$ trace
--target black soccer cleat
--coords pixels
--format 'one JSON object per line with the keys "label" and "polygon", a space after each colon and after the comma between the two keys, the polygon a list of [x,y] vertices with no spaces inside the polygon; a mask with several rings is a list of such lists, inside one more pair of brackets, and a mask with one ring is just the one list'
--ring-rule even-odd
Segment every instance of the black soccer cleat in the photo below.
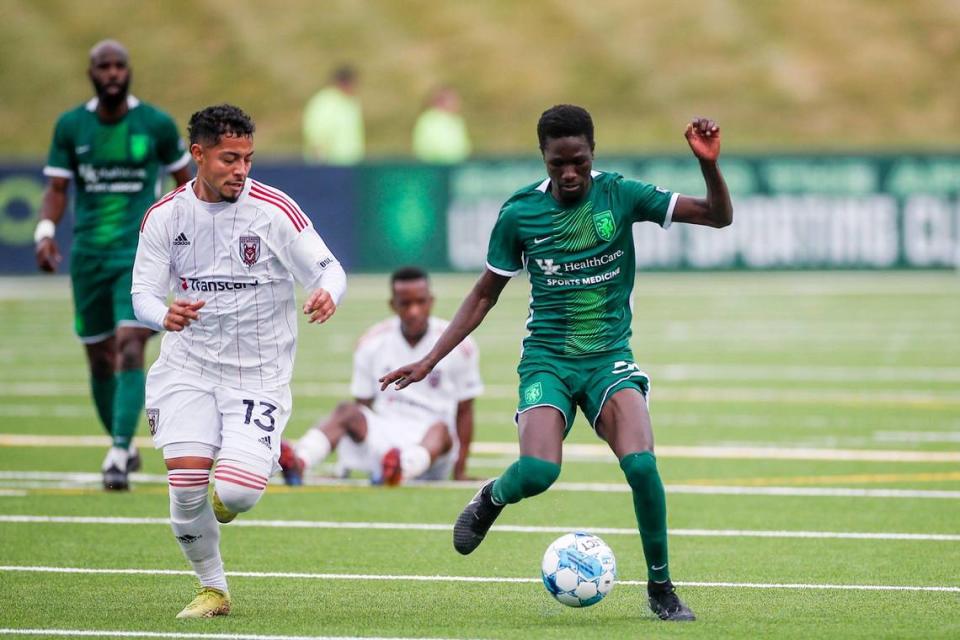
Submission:
{"label": "black soccer cleat", "polygon": [[481,488],[466,506],[458,517],[454,525],[453,536],[454,547],[460,554],[467,555],[474,551],[482,541],[490,528],[503,509],[504,505],[496,505],[492,499],[492,487],[495,480],[491,480],[484,484]]}
{"label": "black soccer cleat", "polygon": [[658,583],[649,580],[647,588],[649,607],[661,620],[670,621],[692,621],[696,619],[694,614],[677,596],[672,582]]}
{"label": "black soccer cleat", "polygon": [[103,471],[103,486],[106,491],[125,491],[129,489],[129,484],[128,475],[126,469],[122,470],[117,465],[112,465]]}
{"label": "black soccer cleat", "polygon": [[142,467],[142,461],[139,449],[137,449],[129,456],[127,462],[126,471],[128,474],[140,471]]}

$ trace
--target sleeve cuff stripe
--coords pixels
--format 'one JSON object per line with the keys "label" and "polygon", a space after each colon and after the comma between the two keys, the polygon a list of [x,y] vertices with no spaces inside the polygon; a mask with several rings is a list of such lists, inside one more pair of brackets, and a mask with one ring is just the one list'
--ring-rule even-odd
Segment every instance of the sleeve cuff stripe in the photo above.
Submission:
{"label": "sleeve cuff stripe", "polygon": [[165,172],[171,173],[179,170],[185,167],[189,164],[191,157],[189,153],[185,152],[179,159],[172,163],[164,166]]}
{"label": "sleeve cuff stripe", "polygon": [[58,167],[46,166],[43,170],[43,175],[49,177],[72,178],[74,174],[71,170],[66,169]]}
{"label": "sleeve cuff stripe", "polygon": [[661,225],[663,229],[667,229],[671,225],[672,221],[673,214],[677,201],[680,196],[681,195],[677,193],[672,193],[670,200],[663,224]]}
{"label": "sleeve cuff stripe", "polygon": [[486,264],[486,268],[490,271],[498,275],[509,277],[513,277],[521,273],[521,269],[510,271],[498,268],[493,266],[488,262]]}

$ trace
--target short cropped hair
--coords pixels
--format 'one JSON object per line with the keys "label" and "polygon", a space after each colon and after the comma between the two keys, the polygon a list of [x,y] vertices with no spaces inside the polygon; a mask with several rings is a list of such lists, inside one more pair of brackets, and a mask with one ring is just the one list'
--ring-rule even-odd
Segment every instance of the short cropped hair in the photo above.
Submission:
{"label": "short cropped hair", "polygon": [[228,104],[222,104],[207,107],[193,114],[190,119],[188,126],[189,138],[191,144],[201,143],[210,146],[216,146],[224,135],[236,137],[252,137],[255,130],[255,125],[252,119],[238,107]]}
{"label": "short cropped hair", "polygon": [[429,281],[429,277],[426,271],[416,266],[406,266],[399,268],[392,273],[390,279],[391,290],[395,283],[399,281],[404,282],[408,281],[425,280]]}
{"label": "short cropped hair", "polygon": [[332,80],[338,83],[349,84],[356,82],[357,77],[357,73],[354,67],[344,64],[336,68],[331,74]]}
{"label": "short cropped hair", "polygon": [[560,104],[552,107],[543,112],[538,122],[537,131],[541,153],[545,150],[547,140],[551,138],[559,138],[573,136],[584,136],[591,150],[594,151],[594,128],[591,116],[583,107],[567,104]]}

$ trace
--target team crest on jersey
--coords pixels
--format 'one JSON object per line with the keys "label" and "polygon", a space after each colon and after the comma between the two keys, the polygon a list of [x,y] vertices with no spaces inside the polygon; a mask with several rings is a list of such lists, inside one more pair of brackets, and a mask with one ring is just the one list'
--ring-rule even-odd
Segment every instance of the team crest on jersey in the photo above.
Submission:
{"label": "team crest on jersey", "polygon": [[615,234],[616,228],[615,221],[612,213],[609,209],[605,211],[593,214],[593,219],[596,231],[599,238],[604,241],[610,241]]}
{"label": "team crest on jersey", "polygon": [[148,422],[149,429],[152,436],[156,435],[159,418],[159,408],[147,408],[146,411]]}
{"label": "team crest on jersey", "polygon": [[130,152],[131,160],[135,162],[141,162],[145,160],[149,149],[150,141],[149,136],[142,134],[135,134],[130,136],[129,141]]}
{"label": "team crest on jersey", "polygon": [[241,236],[239,239],[239,246],[240,256],[245,265],[250,266],[254,265],[260,257],[260,238],[257,236]]}
{"label": "team crest on jersey", "polygon": [[440,386],[441,380],[441,375],[439,371],[433,370],[429,375],[427,379],[428,384],[432,388],[436,388]]}

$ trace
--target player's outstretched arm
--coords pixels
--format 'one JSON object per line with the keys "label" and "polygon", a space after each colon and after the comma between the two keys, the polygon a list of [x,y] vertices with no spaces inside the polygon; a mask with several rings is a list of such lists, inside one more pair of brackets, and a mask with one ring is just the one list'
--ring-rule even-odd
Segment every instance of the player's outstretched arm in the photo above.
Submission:
{"label": "player's outstretched arm", "polygon": [[55,228],[62,218],[66,208],[68,193],[69,179],[60,177],[51,177],[44,192],[41,208],[40,217],[34,236],[35,244],[35,252],[38,268],[45,272],[54,273],[62,259],[58,246],[54,238]]}
{"label": "player's outstretched arm", "polygon": [[393,382],[398,390],[426,377],[435,366],[470,334],[482,321],[488,312],[496,303],[509,278],[485,270],[471,291],[464,300],[450,323],[429,353],[419,361],[406,365],[388,373],[379,379],[382,391]]}
{"label": "player's outstretched arm", "polygon": [[717,162],[720,152],[720,128],[714,121],[706,118],[695,118],[687,125],[685,136],[692,151],[700,162],[707,189],[706,198],[679,197],[675,206],[672,220],[676,222],[709,226],[719,228],[727,226],[733,222],[733,208],[728,189]]}

